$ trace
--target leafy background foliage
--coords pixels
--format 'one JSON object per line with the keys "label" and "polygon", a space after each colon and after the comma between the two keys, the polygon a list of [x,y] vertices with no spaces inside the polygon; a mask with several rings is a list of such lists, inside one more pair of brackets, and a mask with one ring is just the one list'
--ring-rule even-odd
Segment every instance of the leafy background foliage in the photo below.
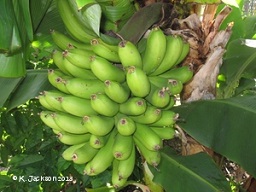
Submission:
{"label": "leafy background foliage", "polygon": [[[90,177],[83,175],[81,166],[64,161],[60,153],[66,148],[57,141],[51,130],[40,121],[38,113],[42,110],[36,98],[40,91],[47,90],[52,88],[47,79],[47,68],[56,68],[51,60],[51,53],[55,48],[50,35],[50,29],[65,31],[64,25],[60,18],[54,0],[29,0],[13,1],[1,1],[0,10],[1,14],[0,25],[0,63],[1,67],[0,78],[1,95],[0,100],[1,114],[0,125],[0,160],[0,168],[3,168],[0,177],[0,189],[4,191],[59,191],[65,189],[65,191],[78,191],[85,188],[100,188],[110,181],[110,172],[106,171],[98,176]],[[253,137],[256,133],[255,126],[256,122],[255,95],[255,48],[246,46],[245,38],[254,39],[256,16],[242,17],[242,1],[238,6],[233,6],[233,11],[223,24],[223,28],[229,21],[235,21],[235,27],[226,52],[218,81],[217,100],[211,101],[200,101],[189,104],[183,104],[174,109],[186,120],[178,123],[180,127],[199,142],[239,164],[256,178],[255,151],[253,147],[256,143]],[[194,191],[188,187],[190,182],[197,183],[200,188],[206,191],[231,190],[224,176],[213,160],[204,154],[197,154],[193,156],[185,157],[178,155],[168,147],[164,149],[162,153],[163,159],[158,170],[150,167],[151,171],[155,174],[154,181],[170,191]],[[159,20],[161,4],[156,4],[142,10],[138,13],[133,15],[130,21],[120,29],[120,34],[136,43],[151,24]],[[76,182],[19,182],[12,180],[13,176],[23,176],[27,177],[32,175],[37,176],[73,176]],[[100,18],[102,14],[111,14],[111,11],[107,12],[98,7],[90,7],[97,19],[91,22],[92,29],[96,32],[100,30]],[[143,176],[140,158],[130,180],[141,181]],[[9,19],[8,25],[2,28],[5,17]],[[77,1],[82,5],[84,1]],[[5,9],[6,5],[11,9]]]}

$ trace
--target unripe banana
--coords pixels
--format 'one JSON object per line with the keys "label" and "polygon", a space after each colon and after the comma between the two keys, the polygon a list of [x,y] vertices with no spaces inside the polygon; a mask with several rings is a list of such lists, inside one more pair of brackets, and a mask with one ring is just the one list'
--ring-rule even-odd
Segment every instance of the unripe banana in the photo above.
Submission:
{"label": "unripe banana", "polygon": [[103,58],[98,56],[93,56],[95,57],[91,57],[91,60],[90,67],[95,76],[102,81],[111,80],[116,81],[121,83],[125,81],[125,72],[121,69],[114,65],[110,62],[107,60]]}
{"label": "unripe banana", "polygon": [[66,80],[66,79],[63,80],[68,90],[72,95],[83,98],[88,99],[90,99],[92,94],[99,93],[103,93],[104,91],[104,83],[101,81],[97,79],[85,80],[86,79],[76,78],[72,78],[74,79],[70,79]]}
{"label": "unripe banana", "polygon": [[92,147],[98,149],[103,147],[106,143],[108,139],[110,133],[104,136],[99,136],[92,134],[90,138],[90,141],[89,142]]}
{"label": "unripe banana", "polygon": [[92,50],[91,46],[90,44],[82,43],[76,41],[64,34],[60,32],[55,30],[51,30],[50,33],[51,31],[51,36],[53,40],[53,41],[60,49],[64,50],[70,47],[70,45],[74,46],[74,47],[85,50]]}
{"label": "unripe banana", "polygon": [[84,171],[85,174],[90,176],[97,175],[101,173],[107,169],[109,167],[110,167],[113,161],[114,157],[112,153],[112,148],[115,140],[116,130],[114,129],[111,133],[107,142],[106,145],[99,149],[98,153],[97,153],[91,161],[86,164]]}
{"label": "unripe banana", "polygon": [[166,37],[162,30],[158,27],[154,27],[150,32],[147,38],[147,42],[145,52],[142,59],[143,63],[143,72],[144,70],[146,74],[150,74],[151,73],[159,66],[165,55],[166,45]]}
{"label": "unripe banana", "polygon": [[134,138],[134,141],[136,145],[139,150],[140,154],[142,155],[146,162],[154,167],[157,167],[159,164],[161,160],[161,156],[160,151],[154,151],[150,150],[143,145],[137,138]]}
{"label": "unripe banana", "polygon": [[154,76],[161,74],[175,66],[181,54],[183,46],[183,44],[182,40],[180,36],[175,36],[169,35],[171,36],[166,36],[166,50],[165,55],[163,59],[159,65],[155,70],[154,72],[149,75]]}
{"label": "unripe banana", "polygon": [[166,78],[158,76],[153,76],[149,78],[151,83],[155,86],[160,87],[164,87],[166,91],[167,92],[171,95],[176,95],[180,93],[183,89],[183,83],[179,80],[168,78]]}
{"label": "unripe banana", "polygon": [[102,94],[101,93],[97,94],[92,94],[91,97],[91,105],[94,110],[100,114],[103,115],[111,117],[115,115],[119,110],[119,104],[110,99],[106,94]]}
{"label": "unripe banana", "polygon": [[121,104],[120,103],[119,109],[120,113],[122,113],[126,115],[139,115],[143,114],[146,110],[147,106],[146,100],[142,98],[138,97],[130,97],[127,101]]}
{"label": "unripe banana", "polygon": [[162,139],[170,139],[174,138],[175,134],[175,129],[172,127],[149,127]]}
{"label": "unripe banana", "polygon": [[121,160],[119,161],[118,170],[119,179],[121,179],[128,178],[133,172],[135,164],[136,158],[135,160],[136,156],[136,153],[135,144],[133,143],[132,151],[129,157],[125,160]]}
{"label": "unripe banana", "polygon": [[67,113],[80,117],[82,117],[86,115],[95,115],[99,114],[91,107],[91,102],[89,99],[85,99],[81,98],[71,95],[67,95],[65,96],[59,97],[58,99],[60,102],[62,107]]}
{"label": "unripe banana", "polygon": [[139,67],[137,68],[142,68],[142,59],[138,49],[136,46],[136,45],[129,41],[124,40],[120,42],[118,46],[118,54],[121,61],[121,63],[125,69],[126,68],[132,66]]}
{"label": "unripe banana", "polygon": [[111,62],[117,63],[121,63],[120,62],[119,56],[117,50],[115,51],[112,50],[100,41],[98,39],[95,39],[91,40],[92,51],[97,55],[100,57],[101,57]]}
{"label": "unripe banana", "polygon": [[127,136],[122,135],[119,133],[118,132],[115,138],[115,141],[113,145],[112,152],[114,157],[119,160],[124,160],[128,158],[131,155],[132,149],[134,145],[133,141],[133,137],[131,135]]}
{"label": "unripe banana", "polygon": [[170,126],[172,127],[175,123],[179,116],[180,115],[170,110],[162,110],[162,114],[159,120],[149,125],[152,126],[160,127],[163,126]]}
{"label": "unripe banana", "polygon": [[117,103],[124,103],[128,99],[130,95],[130,91],[126,83],[121,84],[121,83],[115,81],[107,80],[104,82],[105,88],[105,92],[106,94],[109,98]]}
{"label": "unripe banana", "polygon": [[156,151],[160,150],[163,146],[163,142],[161,138],[148,126],[143,124],[137,123],[136,124],[136,131],[135,131],[133,136],[138,140],[149,150]]}
{"label": "unripe banana", "polygon": [[84,126],[83,126],[82,122],[82,118],[65,113],[57,112],[55,112],[54,115],[54,119],[56,123],[60,128],[69,133],[76,134],[81,134],[88,133],[88,129]]}
{"label": "unripe banana", "polygon": [[62,156],[65,160],[70,161],[72,161],[74,152],[75,150],[83,146],[85,143],[81,143],[83,144],[79,144],[68,146],[68,148],[67,148],[63,151]]}
{"label": "unripe banana", "polygon": [[146,124],[151,124],[155,122],[161,118],[161,113],[162,113],[161,109],[158,108],[154,106],[151,106],[149,105],[144,113],[140,115],[135,116],[131,116],[129,117],[137,123]]}
{"label": "unripe banana", "polygon": [[36,97],[39,101],[39,102],[42,106],[48,110],[55,111],[56,109],[49,104],[46,100],[45,96],[42,94]]}
{"label": "unripe banana", "polygon": [[70,4],[70,1],[62,0],[57,0],[57,7],[59,11],[60,15],[65,26],[72,36],[84,43],[89,43],[91,39],[95,38],[96,36],[97,35],[93,35],[91,30],[88,28],[79,20],[78,13],[75,13],[76,9],[71,7],[73,6]]}
{"label": "unripe banana", "polygon": [[176,103],[176,97],[174,96],[170,96],[170,100],[168,104],[168,105],[161,109],[164,110],[168,110],[172,108]]}
{"label": "unripe banana", "polygon": [[58,126],[54,120],[53,115],[54,117],[54,112],[50,111],[42,111],[39,113],[40,117],[40,118],[44,123],[45,124],[49,127],[57,131],[63,131],[61,127]]}
{"label": "unripe banana", "polygon": [[59,70],[57,69],[55,70],[51,69],[49,70],[48,71],[48,79],[51,84],[56,88],[61,91],[68,94],[70,93],[67,89],[65,84],[62,81],[62,77],[66,78],[64,79],[70,79],[74,77],[68,76],[67,76]]}
{"label": "unripe banana", "polygon": [[96,155],[99,150],[94,148],[90,146],[89,142],[86,142],[83,146],[75,150],[73,154],[73,158],[72,159],[74,163],[79,164],[83,164],[88,162]]}
{"label": "unripe banana", "polygon": [[183,85],[181,81],[180,80],[170,79],[168,81],[168,85],[167,90],[170,95],[175,95],[180,94],[183,89]]}
{"label": "unripe banana", "polygon": [[182,51],[178,60],[177,61],[175,65],[177,65],[181,63],[187,56],[189,54],[190,48],[190,44],[187,42],[183,42]]}
{"label": "unripe banana", "polygon": [[112,185],[115,186],[113,187],[117,189],[123,186],[124,186],[127,181],[127,178],[120,178],[118,172],[118,168],[120,161],[116,159],[114,159],[112,165],[113,169],[112,167]]}
{"label": "unripe banana", "polygon": [[92,134],[98,136],[104,136],[108,134],[113,128],[115,123],[113,118],[104,116],[96,115],[92,115],[90,116],[84,116],[83,119],[83,126]]}
{"label": "unripe banana", "polygon": [[61,54],[66,58],[74,65],[81,68],[86,69],[90,69],[91,57],[93,57],[95,54],[93,52],[87,51],[82,50],[77,48],[78,49],[72,49],[66,50]]}
{"label": "unripe banana", "polygon": [[192,64],[188,64],[190,65],[186,65],[181,67],[174,68],[165,72],[160,75],[159,76],[159,77],[166,78],[175,79],[181,81],[183,84],[186,83],[192,79],[193,75],[193,66]]}
{"label": "unripe banana", "polygon": [[72,145],[81,144],[86,142],[89,141],[90,135],[92,135],[88,133],[84,134],[75,134],[64,132],[59,132],[57,135],[58,138],[60,142],[62,142],[64,144],[68,145]]}
{"label": "unripe banana", "polygon": [[157,87],[151,84],[151,88],[150,92],[145,98],[150,104],[157,107],[162,108],[168,105],[170,100],[170,96],[165,87],[159,88],[161,87]]}
{"label": "unripe banana", "polygon": [[42,93],[45,98],[46,102],[53,108],[58,111],[60,111],[65,112],[65,111],[62,107],[59,101],[58,102],[58,98],[67,95],[59,91],[55,90],[50,90],[48,91],[43,91],[43,93]]}
{"label": "unripe banana", "polygon": [[135,131],[136,129],[136,125],[134,121],[128,116],[121,114],[117,114],[115,117],[115,122],[116,122],[115,124],[119,134],[126,136],[132,135]]}
{"label": "unripe banana", "polygon": [[54,50],[52,53],[52,58],[54,63],[63,73],[67,75],[72,76],[68,71],[63,64],[64,57],[63,56],[62,52],[57,50]]}
{"label": "unripe banana", "polygon": [[85,79],[97,79],[97,77],[93,74],[91,70],[82,68],[72,64],[67,58],[64,58],[63,61],[63,65],[68,72],[74,77]]}
{"label": "unripe banana", "polygon": [[145,73],[142,69],[134,66],[132,66],[127,69],[126,77],[127,83],[133,95],[139,97],[144,97],[148,95],[150,91],[150,84],[148,76]]}

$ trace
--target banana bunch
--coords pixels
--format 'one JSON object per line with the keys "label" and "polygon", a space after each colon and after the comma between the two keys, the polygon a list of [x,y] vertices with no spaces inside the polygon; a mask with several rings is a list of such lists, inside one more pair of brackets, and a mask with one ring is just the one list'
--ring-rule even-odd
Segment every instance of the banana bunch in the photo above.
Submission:
{"label": "banana bunch", "polygon": [[112,168],[112,183],[117,188],[123,186],[133,171],[135,164],[136,150],[148,164],[157,167],[161,159],[160,151],[163,146],[163,140],[173,138],[175,133],[174,125],[178,117],[171,109],[175,103],[175,96],[181,92],[184,84],[192,78],[193,74],[190,66],[176,67],[185,58],[189,51],[189,44],[185,42],[178,36],[166,36],[160,28],[156,27],[152,29],[147,38],[147,43],[143,53],[139,52],[136,45],[129,41],[123,40],[116,46],[107,44],[99,38],[92,38],[89,43],[78,41],[67,36],[57,31],[52,31],[52,38],[59,49],[54,51],[52,57],[57,68],[48,70],[48,79],[55,89],[41,92],[38,97],[39,101],[43,107],[40,118],[56,135],[60,142],[67,146],[62,155],[65,160],[84,165],[84,173],[90,176],[100,174],[108,168]]}

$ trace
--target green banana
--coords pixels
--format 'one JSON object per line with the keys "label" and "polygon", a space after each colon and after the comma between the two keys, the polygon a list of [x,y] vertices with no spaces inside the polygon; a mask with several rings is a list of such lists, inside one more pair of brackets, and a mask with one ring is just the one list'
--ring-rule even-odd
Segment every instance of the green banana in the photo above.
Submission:
{"label": "green banana", "polygon": [[35,98],[38,99],[40,104],[45,108],[48,110],[54,111],[57,110],[53,107],[47,102],[45,97],[44,94],[41,94]]}
{"label": "green banana", "polygon": [[126,115],[139,115],[143,114],[146,110],[147,106],[146,100],[142,98],[138,97],[131,97],[125,102],[120,104],[119,109],[120,113],[122,113]]}
{"label": "green banana", "polygon": [[115,51],[108,46],[105,45],[107,44],[103,44],[101,40],[100,42],[98,39],[95,39],[91,40],[92,51],[97,55],[100,57],[101,57],[111,62],[117,63],[121,63],[120,62],[119,56],[117,50]]}
{"label": "green banana", "polygon": [[193,65],[191,64],[187,64],[189,65],[184,65],[184,66],[171,69],[160,75],[159,76],[159,77],[164,78],[175,79],[181,81],[183,84],[186,83],[192,79],[193,75]]}
{"label": "green banana", "polygon": [[104,116],[96,115],[92,115],[90,116],[84,116],[83,119],[83,126],[92,134],[98,136],[104,136],[108,134],[113,128],[115,123],[113,118]]}
{"label": "green banana", "polygon": [[175,134],[175,129],[172,127],[150,127],[150,129],[151,129],[162,139],[170,139],[174,138]]}
{"label": "green banana", "polygon": [[112,179],[111,177],[112,185],[115,186],[113,187],[117,189],[123,186],[124,186],[127,181],[127,178],[120,178],[118,172],[118,168],[120,161],[116,159],[114,159],[112,165]]}
{"label": "green banana", "polygon": [[161,87],[157,87],[151,84],[151,88],[150,92],[145,98],[150,104],[160,108],[162,108],[168,105],[170,100],[170,96],[166,90],[166,88],[165,87],[159,88]]}
{"label": "green banana", "polygon": [[176,62],[175,66],[176,65],[177,65],[181,63],[187,56],[189,54],[190,48],[190,44],[187,42],[183,42],[182,52],[181,52],[180,56]]}
{"label": "green banana", "polygon": [[159,66],[165,55],[166,45],[166,37],[162,30],[158,27],[155,27],[150,31],[148,36],[147,38],[147,42],[145,52],[142,59],[143,63],[143,72],[144,70],[146,74],[150,74],[151,73]]}
{"label": "green banana", "polygon": [[65,79],[63,77],[63,80],[68,90],[72,95],[83,98],[88,99],[90,99],[92,94],[97,93],[103,93],[104,91],[104,83],[101,81],[97,79],[93,79],[87,80],[79,78]]}
{"label": "green banana", "polygon": [[115,115],[119,110],[119,104],[110,99],[106,94],[99,93],[97,94],[92,94],[91,97],[91,105],[94,110],[100,114],[103,115],[111,117]]}
{"label": "green banana", "polygon": [[53,115],[54,117],[54,112],[50,111],[41,111],[39,114],[40,118],[44,123],[45,124],[49,127],[57,131],[63,131],[62,128],[58,126],[54,120]]}
{"label": "green banana", "polygon": [[57,0],[57,7],[59,11],[60,15],[65,26],[72,36],[78,40],[84,43],[90,43],[90,40],[96,37],[96,35],[93,35],[89,34],[90,31],[91,30],[86,28],[79,19],[78,15],[77,14],[72,6],[70,1],[64,0]]}
{"label": "green banana", "polygon": [[109,134],[103,136],[99,136],[92,134],[90,138],[89,142],[92,147],[97,149],[101,148],[106,144]]}
{"label": "green banana", "polygon": [[103,172],[104,171],[109,167],[110,167],[113,161],[114,157],[112,153],[112,148],[115,140],[116,130],[114,129],[111,133],[106,144],[101,148],[100,148],[98,152],[91,161],[90,161],[85,165],[84,172],[85,174],[90,176],[97,175]]}
{"label": "green banana", "polygon": [[180,94],[183,89],[183,83],[179,80],[172,79],[168,79],[168,84],[167,91],[168,91],[170,95],[175,95]]}
{"label": "green banana", "polygon": [[136,125],[134,121],[128,116],[121,114],[117,114],[115,117],[115,122],[116,122],[115,124],[119,134],[126,136],[132,135],[135,131],[136,129]]}
{"label": "green banana", "polygon": [[109,98],[117,103],[124,103],[128,99],[130,95],[130,91],[126,83],[121,84],[121,83],[115,81],[107,80],[104,82],[105,88],[105,93]]}
{"label": "green banana", "polygon": [[180,36],[175,36],[169,35],[171,36],[166,36],[166,50],[165,55],[159,66],[155,69],[156,70],[149,75],[154,76],[161,74],[175,66],[181,54],[183,46],[183,44],[182,40]]}
{"label": "green banana", "polygon": [[126,136],[122,135],[118,133],[117,134],[115,138],[115,141],[112,148],[112,152],[114,157],[119,160],[124,160],[128,158],[131,154],[133,146],[134,146],[133,139],[132,135]]}
{"label": "green banana", "polygon": [[95,76],[102,81],[111,80],[116,81],[121,83],[125,81],[125,73],[124,71],[107,60],[103,58],[98,56],[93,56],[95,57],[91,57],[91,60],[90,67]]}
{"label": "green banana", "polygon": [[72,49],[66,50],[62,53],[63,57],[67,58],[72,64],[78,67],[85,69],[90,69],[91,59],[95,54],[94,53],[90,51],[86,51],[81,49],[75,48],[77,49]]}
{"label": "green banana", "polygon": [[153,76],[149,77],[150,82],[155,86],[162,88],[163,87],[165,88],[166,92],[170,94],[171,95],[176,95],[180,93],[183,89],[183,85],[182,81],[174,79],[161,77],[159,76]]}
{"label": "green banana", "polygon": [[58,102],[58,98],[66,95],[65,93],[55,90],[51,90],[47,91],[43,91],[43,93],[42,93],[45,98],[46,102],[52,107],[56,110],[59,111],[65,112],[65,111],[62,107],[59,101]]}
{"label": "green banana", "polygon": [[69,146],[63,151],[62,156],[65,160],[70,161],[72,161],[74,152],[75,150],[83,146],[84,145],[86,144],[84,143],[80,144],[78,144]]}
{"label": "green banana", "polygon": [[157,167],[159,164],[161,160],[161,156],[160,151],[156,151],[150,150],[144,146],[141,142],[141,141],[136,138],[134,138],[134,141],[136,145],[139,150],[140,154],[142,155],[146,162],[154,167]]}
{"label": "green banana", "polygon": [[83,146],[75,150],[73,154],[73,158],[72,159],[74,163],[79,164],[83,164],[88,162],[96,155],[99,150],[94,148],[90,146],[89,142],[86,142]]}
{"label": "green banana", "polygon": [[86,142],[89,141],[90,135],[92,135],[88,133],[84,134],[75,134],[64,132],[59,132],[57,135],[57,137],[61,143],[68,145],[72,145],[81,144]]}
{"label": "green banana", "polygon": [[55,30],[51,30],[50,32],[54,43],[61,49],[63,50],[67,49],[71,46],[73,46],[77,48],[90,51],[92,49],[90,44],[82,43],[76,41],[64,34],[60,32]]}
{"label": "green banana", "polygon": [[118,166],[118,171],[119,179],[121,179],[128,178],[133,172],[135,164],[136,158],[135,160],[136,156],[136,152],[135,145],[133,142],[132,150],[130,156],[125,160],[120,160]]}
{"label": "green banana", "polygon": [[161,118],[162,110],[154,106],[149,105],[146,110],[143,114],[134,116],[130,116],[131,119],[138,123],[145,124],[151,124],[155,122]]}
{"label": "green banana", "polygon": [[62,81],[62,77],[66,78],[64,79],[69,79],[73,78],[71,76],[67,76],[59,70],[58,69],[54,70],[55,69],[49,69],[48,72],[48,79],[51,84],[56,88],[61,91],[68,94],[70,93],[67,89],[65,85]]}
{"label": "green banana", "polygon": [[86,115],[95,115],[99,114],[91,107],[91,102],[89,99],[85,99],[81,98],[71,95],[67,95],[65,96],[59,97],[58,99],[60,102],[62,107],[67,113],[80,117],[82,117]]}
{"label": "green banana", "polygon": [[149,94],[150,90],[150,82],[148,77],[144,71],[140,68],[134,66],[130,66],[132,67],[129,67],[126,74],[126,78],[127,84],[130,89],[132,94],[135,96],[140,97],[144,97]]}
{"label": "green banana", "polygon": [[72,64],[65,56],[63,60],[63,65],[68,72],[74,77],[85,79],[97,79],[97,77],[93,74],[91,70],[82,68]]}
{"label": "green banana", "polygon": [[168,104],[166,104],[168,105],[161,109],[164,110],[168,110],[172,108],[176,103],[176,97],[174,96],[170,96],[170,99]]}
{"label": "green banana", "polygon": [[62,52],[57,50],[54,50],[52,53],[52,58],[54,63],[63,73],[67,75],[72,76],[68,71],[63,64],[64,57],[63,56]]}
{"label": "green banana", "polygon": [[179,116],[180,115],[174,112],[175,111],[167,110],[162,110],[162,114],[159,120],[151,124],[150,125],[150,126],[154,126],[158,127],[163,126],[163,127],[168,126],[173,126],[178,118]]}
{"label": "green banana", "polygon": [[163,146],[163,142],[161,138],[148,126],[143,124],[137,123],[136,122],[136,127],[137,127],[135,132],[134,133],[133,137],[140,141],[148,150],[156,151],[160,150]]}
{"label": "green banana", "polygon": [[56,123],[60,128],[69,133],[76,134],[81,134],[88,133],[88,129],[84,126],[83,127],[82,118],[80,117],[75,116],[65,113],[59,112],[55,112],[54,117],[54,119]]}
{"label": "green banana", "polygon": [[140,68],[142,68],[142,59],[138,49],[136,46],[136,45],[129,41],[123,40],[118,44],[118,53],[122,66],[125,68],[133,66]]}

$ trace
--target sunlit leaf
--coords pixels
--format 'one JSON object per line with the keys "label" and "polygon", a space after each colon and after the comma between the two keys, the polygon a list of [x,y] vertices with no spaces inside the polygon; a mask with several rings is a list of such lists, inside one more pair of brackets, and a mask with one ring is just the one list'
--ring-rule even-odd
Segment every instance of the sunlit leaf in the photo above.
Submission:
{"label": "sunlit leaf", "polygon": [[256,58],[256,48],[254,48],[246,46],[243,39],[238,39],[231,42],[230,43],[227,49],[227,52],[224,58],[223,65],[221,69],[220,73],[225,74],[226,78],[226,83],[222,84],[218,93],[219,93],[218,97],[221,98],[228,98],[235,94],[235,90],[239,85],[239,81],[242,76],[247,73],[248,74],[253,74],[255,79],[256,72],[255,74],[256,68],[255,64]]}
{"label": "sunlit leaf", "polygon": [[256,133],[256,98],[255,94],[250,96],[240,96],[228,99],[220,99],[205,101],[199,101],[182,105],[173,109],[180,114],[180,118],[185,120],[182,122],[178,122],[178,125],[199,142],[204,145],[212,149],[216,152],[239,164],[250,174],[255,177],[256,175],[256,149],[255,151],[256,141],[255,137]]}
{"label": "sunlit leaf", "polygon": [[76,0],[76,2],[79,10],[80,9],[81,9],[86,6],[90,6],[89,5],[97,3],[95,0]]}
{"label": "sunlit leaf", "polygon": [[163,186],[166,192],[174,192],[181,191],[179,192],[203,191],[212,192],[223,191],[227,192],[231,191],[229,184],[226,179],[221,170],[217,166],[211,157],[204,153],[199,153],[194,155],[186,156],[177,155],[173,151],[167,148],[161,154],[161,161],[157,169],[151,168],[154,175],[153,181]]}
{"label": "sunlit leaf", "polygon": [[0,73],[0,77],[15,78],[24,76],[26,72],[25,67],[25,60],[24,55],[23,53],[19,53],[11,56],[5,56],[4,54],[0,54],[0,64],[1,68]]}

